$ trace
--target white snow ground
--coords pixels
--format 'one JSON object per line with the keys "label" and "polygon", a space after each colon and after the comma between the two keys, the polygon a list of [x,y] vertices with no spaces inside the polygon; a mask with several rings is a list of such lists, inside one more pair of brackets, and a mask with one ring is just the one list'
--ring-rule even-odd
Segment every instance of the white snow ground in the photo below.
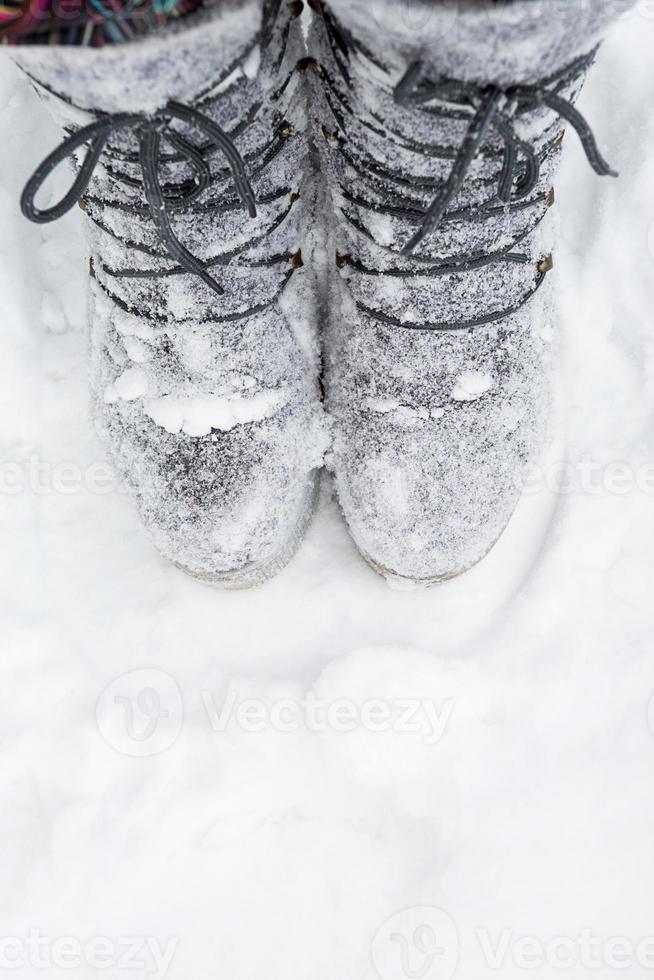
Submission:
{"label": "white snow ground", "polygon": [[[222,595],[191,580],[158,559],[123,493],[102,493],[102,455],[87,417],[83,323],[85,272],[78,214],[43,230],[25,223],[17,209],[20,186],[57,135],[31,92],[5,59],[0,63],[0,228],[0,435],[2,454],[0,581],[0,976],[256,980],[483,980],[487,977],[647,977],[654,972],[654,702],[654,561],[654,14],[642,3],[607,41],[581,103],[621,181],[599,180],[590,173],[573,135],[557,190],[562,227],[556,266],[564,323],[560,405],[548,473],[567,460],[573,485],[567,493],[531,493],[493,554],[467,576],[433,591],[393,592],[358,560],[326,486],[319,515],[296,561],[260,591]],[[419,730],[405,730],[408,706]]]}

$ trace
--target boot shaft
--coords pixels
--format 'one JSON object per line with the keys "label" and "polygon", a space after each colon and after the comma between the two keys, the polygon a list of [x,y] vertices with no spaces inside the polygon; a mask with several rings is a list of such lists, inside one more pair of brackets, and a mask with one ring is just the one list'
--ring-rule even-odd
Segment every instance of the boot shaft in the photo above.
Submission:
{"label": "boot shaft", "polygon": [[78,109],[106,113],[132,112],[154,113],[172,99],[184,103],[196,102],[215,84],[225,84],[231,66],[261,80],[272,73],[281,43],[289,37],[290,15],[285,5],[279,0],[211,0],[197,12],[125,45],[108,45],[100,49],[71,46],[30,45],[13,47],[7,51],[17,65],[46,89],[51,90]]}
{"label": "boot shaft", "polygon": [[[553,181],[559,163],[564,126],[577,130],[596,172],[613,173],[597,149],[590,127],[573,107],[592,61],[599,34],[614,9],[610,4],[584,5],[573,36],[553,51],[553,38],[535,12],[541,5],[531,0],[506,4],[431,5],[379,3],[373,10],[389,18],[387,35],[361,16],[367,5],[337,2],[329,5],[316,4],[312,41],[318,63],[319,142],[341,220],[338,235],[342,266],[354,295],[387,294],[385,305],[420,310],[437,312],[447,306],[479,304],[478,316],[452,321],[460,324],[513,309],[539,288],[550,265],[551,235],[544,220],[554,200]],[[410,10],[424,12],[424,32],[408,31]],[[528,81],[546,63],[548,75]],[[425,41],[441,27],[441,41]],[[509,293],[512,301],[503,305],[498,298]],[[420,277],[414,287],[409,274]]]}
{"label": "boot shaft", "polygon": [[[298,77],[293,69],[304,48],[298,23],[289,7],[276,0],[239,6],[223,2],[156,35],[131,44],[94,51],[70,48],[16,48],[10,53],[28,75],[68,135],[70,159],[77,155],[78,181],[83,178],[82,155],[98,153],[81,201],[89,219],[96,280],[119,307],[177,321],[225,320],[272,303],[293,270],[289,259],[297,248],[299,206],[295,210],[304,154],[304,105],[298,97]],[[259,243],[261,255],[251,251]],[[224,271],[233,259],[230,275]]]}

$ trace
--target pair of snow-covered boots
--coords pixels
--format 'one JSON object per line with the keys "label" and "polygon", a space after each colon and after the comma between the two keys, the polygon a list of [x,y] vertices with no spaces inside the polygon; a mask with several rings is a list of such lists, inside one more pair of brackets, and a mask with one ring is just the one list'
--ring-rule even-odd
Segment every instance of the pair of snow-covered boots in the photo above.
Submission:
{"label": "pair of snow-covered boots", "polygon": [[[78,202],[86,213],[90,247],[89,310],[93,410],[117,471],[131,491],[160,554],[197,577],[228,588],[255,585],[281,569],[297,549],[315,506],[320,468],[327,458],[345,519],[361,554],[382,574],[428,584],[464,572],[486,554],[505,528],[519,497],[522,475],[545,439],[555,320],[551,295],[553,178],[559,162],[564,126],[576,132],[596,173],[611,174],[575,101],[616,6],[610,1],[526,0],[311,0],[308,35],[300,0],[214,0],[174,25],[131,43],[96,50],[32,45],[10,49],[63,127],[63,142],[37,169],[23,191],[22,210],[34,222],[52,221]],[[75,162],[76,174],[67,195],[50,207],[36,201],[47,178],[66,158]]]}

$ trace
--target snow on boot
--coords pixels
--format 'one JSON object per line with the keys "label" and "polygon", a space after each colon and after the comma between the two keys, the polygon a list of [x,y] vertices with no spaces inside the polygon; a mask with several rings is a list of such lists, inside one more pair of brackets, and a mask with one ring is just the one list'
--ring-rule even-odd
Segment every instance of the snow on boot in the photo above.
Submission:
{"label": "snow on boot", "polygon": [[[90,299],[91,388],[94,412],[119,474],[134,494],[141,516],[161,554],[188,572],[223,587],[244,587],[263,581],[283,566],[299,544],[314,505],[322,448],[317,344],[310,292],[299,247],[305,143],[306,104],[295,68],[306,52],[298,18],[302,5],[271,0],[218,0],[201,11],[141,40],[94,50],[70,47],[15,47],[9,53],[30,78],[65,131],[63,143],[38,168],[22,194],[25,215],[37,223],[55,219],[79,201],[88,218],[91,256]],[[66,159],[76,160],[77,171],[67,195],[49,209],[39,203],[47,176]]]}
{"label": "snow on boot", "polygon": [[563,0],[509,2],[419,3],[407,0],[330,0],[329,6],[313,1],[314,20],[310,35],[319,143],[333,202],[332,243],[340,273],[333,276],[325,345],[327,406],[335,422],[333,464],[340,503],[357,546],[379,572],[429,584],[452,577],[479,561],[499,538],[515,507],[527,464],[541,448],[546,430],[555,319],[551,300],[552,228],[549,214],[564,125],[580,137],[592,168],[599,174],[613,173],[598,152],[590,127],[573,105],[615,7],[609,0],[578,4]]}

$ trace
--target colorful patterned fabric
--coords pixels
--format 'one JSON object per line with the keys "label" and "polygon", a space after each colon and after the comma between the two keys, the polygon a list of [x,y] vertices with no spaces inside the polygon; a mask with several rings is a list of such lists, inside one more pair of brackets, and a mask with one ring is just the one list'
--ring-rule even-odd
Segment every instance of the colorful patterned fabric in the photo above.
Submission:
{"label": "colorful patterned fabric", "polygon": [[0,0],[0,42],[6,44],[61,44],[99,47],[109,43],[118,43],[128,41],[167,21],[187,14],[198,8],[203,0]]}

